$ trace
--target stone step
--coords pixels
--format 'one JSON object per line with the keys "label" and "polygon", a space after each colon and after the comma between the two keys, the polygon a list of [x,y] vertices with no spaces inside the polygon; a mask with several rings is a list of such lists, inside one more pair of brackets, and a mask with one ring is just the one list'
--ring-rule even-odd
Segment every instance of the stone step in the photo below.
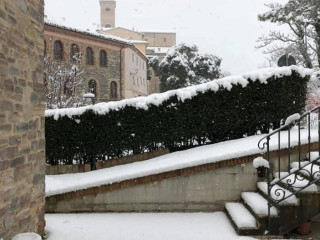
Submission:
{"label": "stone step", "polygon": [[226,211],[227,214],[230,220],[233,224],[236,229],[237,233],[241,235],[255,235],[259,233],[260,227],[259,229],[259,224],[255,218],[249,211],[242,203],[237,203],[233,202],[231,203],[226,203],[225,207]]}
{"label": "stone step", "polygon": [[295,162],[291,163],[291,166],[293,171],[297,171],[297,173],[305,178],[310,181],[316,181],[320,180],[320,167],[319,165],[314,163],[310,163],[309,161],[303,161],[305,162],[300,162],[300,167],[303,169],[299,170],[299,171],[298,170],[299,168],[299,162]]}
{"label": "stone step", "polygon": [[[280,179],[282,179],[280,184],[279,182],[279,185],[281,185],[286,188],[292,190],[290,191],[296,192],[300,190],[301,193],[317,193],[319,192],[318,187],[316,184],[312,184],[309,186],[305,188],[304,187],[308,185],[310,182],[310,181],[299,175],[295,174],[288,175],[290,174],[287,172],[280,172]],[[274,173],[275,179],[272,181],[275,182],[279,181],[279,173]]]}
{"label": "stone step", "polygon": [[[268,217],[268,203],[267,199],[262,196],[261,194],[253,192],[245,192],[241,194],[241,196],[246,205],[255,213],[255,215],[259,217],[259,218],[263,218]],[[270,215],[271,217],[275,217],[279,216],[277,208],[273,207],[271,207],[270,210]]]}
{"label": "stone step", "polygon": [[[276,184],[271,189],[271,198],[272,202],[277,203],[278,201],[283,199],[292,194],[292,192]],[[285,206],[283,205],[290,206],[298,206],[299,204],[299,199],[295,196],[293,195],[284,200],[279,203],[280,206]],[[260,190],[266,198],[268,195],[268,186],[267,182],[258,182],[257,185],[258,190]]]}

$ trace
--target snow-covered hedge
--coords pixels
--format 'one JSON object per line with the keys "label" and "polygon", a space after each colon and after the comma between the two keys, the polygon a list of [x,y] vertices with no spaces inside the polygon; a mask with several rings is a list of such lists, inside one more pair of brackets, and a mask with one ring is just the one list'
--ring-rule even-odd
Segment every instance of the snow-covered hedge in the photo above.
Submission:
{"label": "snow-covered hedge", "polygon": [[239,138],[245,135],[254,135],[258,131],[266,134],[271,126],[278,127],[281,120],[294,113],[302,112],[305,106],[306,84],[311,74],[310,70],[296,67],[262,69],[258,71],[237,76],[232,76],[199,85],[158,94],[115,102],[97,104],[93,106],[71,109],[50,110],[46,111],[46,141],[47,163],[52,164],[66,163],[71,164],[76,161],[87,162],[90,158],[95,157],[99,159],[120,157],[127,154],[132,154],[167,147],[172,151],[204,144]]}

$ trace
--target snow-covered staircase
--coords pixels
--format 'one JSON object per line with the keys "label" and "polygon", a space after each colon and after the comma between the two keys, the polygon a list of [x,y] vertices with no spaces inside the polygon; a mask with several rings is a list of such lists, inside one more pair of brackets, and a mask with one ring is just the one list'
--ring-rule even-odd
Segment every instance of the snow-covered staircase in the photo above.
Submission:
{"label": "snow-covered staircase", "polygon": [[[283,172],[274,173],[274,179],[277,183],[270,191],[271,198],[270,219],[268,211],[268,182],[257,182],[257,192],[242,192],[240,202],[232,203],[226,203],[225,207],[225,211],[235,229],[239,235],[248,235],[253,236],[269,234],[274,235],[282,235],[287,233],[320,213],[320,194],[319,190],[320,182],[310,184],[310,181],[320,180],[320,161],[310,157],[312,164],[305,167],[303,164],[311,163],[309,161],[300,163],[302,166],[299,171],[298,162],[291,163],[291,172],[294,171],[296,172],[288,177],[289,173]],[[318,153],[311,153],[312,156],[318,155],[316,159],[320,158]],[[310,176],[311,169],[314,177]],[[278,182],[280,176],[282,180]],[[282,200],[281,202],[277,203],[278,200]],[[303,187],[309,184],[311,186]]]}

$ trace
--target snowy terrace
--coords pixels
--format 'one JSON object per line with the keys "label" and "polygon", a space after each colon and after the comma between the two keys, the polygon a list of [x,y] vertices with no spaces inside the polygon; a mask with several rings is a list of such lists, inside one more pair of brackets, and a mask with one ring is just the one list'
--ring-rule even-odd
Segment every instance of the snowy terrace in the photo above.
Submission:
{"label": "snowy terrace", "polygon": [[[176,152],[155,158],[146,161],[108,168],[86,173],[70,174],[46,176],[46,197],[55,195],[89,188],[123,181],[151,175],[205,164],[210,163],[262,153],[263,151],[258,148],[258,141],[266,135],[257,135],[240,139],[218,143],[178,152]],[[291,130],[291,147],[298,145],[298,130]],[[304,144],[308,143],[308,130],[304,128],[301,132],[301,143]],[[273,136],[270,141],[270,151],[278,149],[277,137]],[[288,147],[287,137],[287,133],[285,130],[282,134],[281,148]],[[311,129],[311,142],[317,142],[318,138],[317,129]]]}

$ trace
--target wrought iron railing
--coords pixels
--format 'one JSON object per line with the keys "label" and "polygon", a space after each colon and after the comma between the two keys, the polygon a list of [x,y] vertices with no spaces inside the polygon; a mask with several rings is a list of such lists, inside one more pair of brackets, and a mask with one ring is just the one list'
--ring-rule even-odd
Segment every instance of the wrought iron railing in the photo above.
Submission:
{"label": "wrought iron railing", "polygon": [[[266,160],[270,163],[270,151],[277,151],[276,163],[274,165],[270,164],[272,169],[267,169],[267,181],[268,189],[267,193],[268,203],[268,222],[267,231],[270,227],[271,220],[270,213],[271,206],[278,206],[287,199],[299,193],[313,184],[320,181],[320,171],[318,163],[320,159],[320,105],[307,112],[294,121],[283,126],[267,135],[260,140],[258,144],[259,149],[266,150]],[[315,151],[317,151],[316,157],[311,156],[311,128],[314,127],[317,131],[318,143]],[[297,140],[298,161],[294,169],[291,167],[292,161],[291,155],[293,150],[291,142]],[[307,147],[307,155],[306,159],[303,158],[302,153],[301,131],[302,130],[308,134]],[[281,149],[287,149],[286,155],[287,161],[282,159],[284,154],[281,155]],[[288,143],[284,145],[280,143],[283,136],[287,137]],[[285,184],[287,188],[294,190],[289,192],[280,187],[278,187]],[[292,139],[292,131],[298,131],[297,132],[297,139]],[[281,174],[281,169],[287,169],[287,174]],[[273,175],[273,170],[277,168],[278,172]],[[271,150],[270,141],[273,142]],[[312,119],[315,115],[317,120]],[[276,149],[274,149],[274,145],[276,145]],[[295,127],[295,130],[291,129]]]}

